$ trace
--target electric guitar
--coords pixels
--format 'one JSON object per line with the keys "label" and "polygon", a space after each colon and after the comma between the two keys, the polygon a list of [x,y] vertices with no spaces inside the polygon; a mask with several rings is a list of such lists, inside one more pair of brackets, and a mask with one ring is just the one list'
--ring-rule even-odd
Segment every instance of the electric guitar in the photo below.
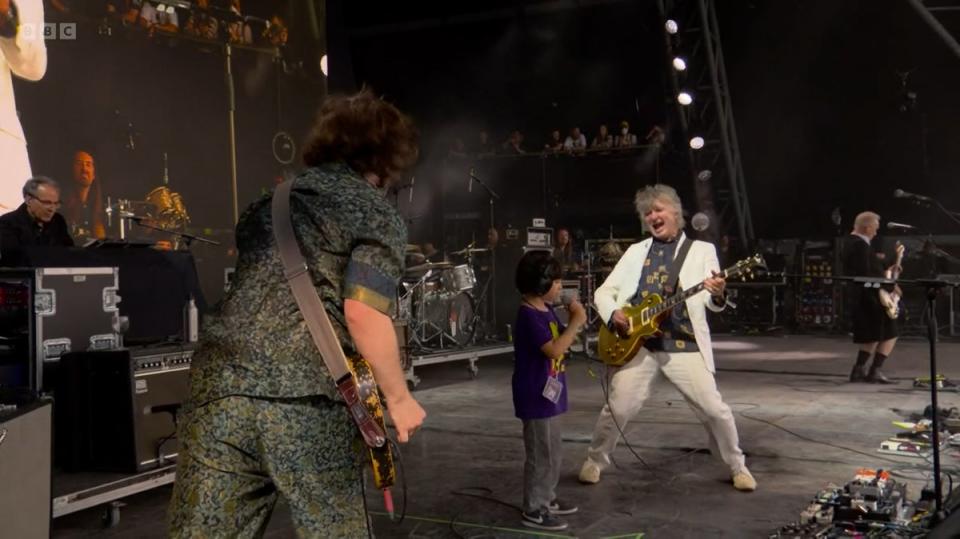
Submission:
{"label": "electric guitar", "polygon": [[[352,376],[338,385],[341,395],[345,397],[348,409],[365,439],[367,439],[367,430],[359,419],[363,414],[355,406],[361,406],[366,409],[371,420],[378,425],[380,434],[386,432],[384,416],[384,408],[380,397],[380,393],[368,362],[362,357],[348,357],[347,365]],[[365,443],[376,487],[384,492],[388,507],[388,512],[393,513],[392,498],[388,496],[389,488],[394,485],[396,477],[395,463],[389,442],[384,437],[379,446],[375,443]]]}
{"label": "electric guitar", "polygon": [[[889,291],[881,288],[878,291],[881,303],[884,308],[887,315],[892,319],[898,319],[900,312],[900,295],[895,291]],[[900,268],[905,251],[905,246],[898,242],[896,249],[897,256],[894,265]],[[891,271],[889,270],[884,273],[887,278],[896,280],[899,277],[900,271]]]}
{"label": "electric guitar", "polygon": [[[638,305],[625,307],[622,309],[627,318],[629,327],[625,334],[608,329],[607,325],[601,325],[598,343],[599,357],[606,365],[621,366],[634,357],[647,339],[658,336],[662,322],[669,316],[673,308],[682,303],[687,299],[703,290],[703,281],[698,284],[665,299],[657,294],[650,294]],[[766,264],[760,253],[742,260],[719,273],[721,277],[728,279],[752,277],[754,268],[766,268]]]}

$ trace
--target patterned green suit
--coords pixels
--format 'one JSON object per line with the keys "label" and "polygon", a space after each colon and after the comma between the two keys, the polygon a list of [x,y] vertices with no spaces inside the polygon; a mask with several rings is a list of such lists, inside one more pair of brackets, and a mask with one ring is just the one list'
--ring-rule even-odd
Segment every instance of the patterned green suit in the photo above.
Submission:
{"label": "patterned green suit", "polygon": [[[356,450],[356,432],[325,368],[319,364],[317,352],[283,273],[273,236],[269,195],[247,208],[237,227],[238,260],[234,283],[215,315],[206,320],[193,364],[190,399],[183,408],[178,435],[181,448],[170,514],[170,530],[173,537],[255,537],[261,535],[279,493],[288,499],[300,537],[366,537],[367,531],[362,495],[360,455]],[[344,324],[343,303],[346,298],[361,301],[388,315],[392,312],[396,286],[402,270],[406,230],[402,219],[381,193],[344,164],[331,164],[307,170],[295,180],[291,204],[294,227],[313,280],[347,354],[356,351]]]}

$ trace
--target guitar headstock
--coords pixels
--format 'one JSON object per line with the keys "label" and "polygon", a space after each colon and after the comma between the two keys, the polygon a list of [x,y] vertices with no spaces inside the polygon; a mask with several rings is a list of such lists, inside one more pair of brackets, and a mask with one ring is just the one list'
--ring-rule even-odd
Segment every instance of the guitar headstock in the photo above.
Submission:
{"label": "guitar headstock", "polygon": [[767,270],[767,264],[760,253],[757,253],[752,256],[739,261],[732,266],[728,268],[723,272],[728,280],[738,278],[743,281],[754,278],[756,270]]}

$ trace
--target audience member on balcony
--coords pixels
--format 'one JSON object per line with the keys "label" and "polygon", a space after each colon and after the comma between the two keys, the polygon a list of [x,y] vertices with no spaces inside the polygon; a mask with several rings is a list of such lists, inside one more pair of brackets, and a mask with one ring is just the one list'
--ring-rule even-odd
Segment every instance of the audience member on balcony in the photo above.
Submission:
{"label": "audience member on balcony", "polygon": [[[144,1],[139,12],[139,25],[149,30],[151,34],[156,31],[161,31],[169,33],[177,33],[179,29],[178,17],[175,8],[171,5],[165,5],[159,3]],[[162,7],[163,11],[157,8]]]}
{"label": "audience member on balcony", "polygon": [[554,129],[551,133],[550,139],[548,143],[544,147],[546,151],[551,152],[559,152],[563,150],[564,141],[561,137],[560,130]]}
{"label": "audience member on balcony", "polygon": [[625,120],[620,122],[620,131],[615,140],[615,146],[619,148],[633,147],[637,145],[637,138],[636,134],[630,132],[630,127],[628,122]]}
{"label": "audience member on balcony", "polygon": [[591,145],[591,149],[611,149],[614,145],[614,138],[609,132],[606,124],[601,124],[599,127],[599,131],[593,140]]}
{"label": "audience member on balcony", "polygon": [[241,5],[241,0],[230,0],[230,6],[229,11],[233,17],[227,24],[227,30],[230,43],[237,44],[249,45],[253,43],[253,33],[242,12]]}
{"label": "audience member on balcony", "polygon": [[184,27],[184,32],[192,36],[204,39],[213,40],[217,40],[219,36],[220,21],[214,16],[209,6],[209,0],[196,0],[194,7]]}
{"label": "audience member on balcony", "polygon": [[587,147],[586,137],[583,135],[578,127],[573,127],[570,131],[570,135],[565,140],[563,147],[564,150],[571,153],[581,153],[585,151]]}
{"label": "audience member on balcony", "polygon": [[490,140],[488,131],[481,129],[478,134],[478,137],[475,149],[475,153],[479,156],[486,156],[495,154],[495,146]]}
{"label": "audience member on balcony", "polygon": [[282,47],[287,44],[289,36],[289,31],[284,21],[280,16],[275,14],[271,18],[263,32],[262,36],[265,42],[271,46],[276,47]]}
{"label": "audience member on balcony", "polygon": [[523,148],[523,142],[524,138],[522,134],[519,130],[513,130],[510,134],[507,140],[503,143],[502,147],[505,153],[510,154],[525,154],[526,152]]}

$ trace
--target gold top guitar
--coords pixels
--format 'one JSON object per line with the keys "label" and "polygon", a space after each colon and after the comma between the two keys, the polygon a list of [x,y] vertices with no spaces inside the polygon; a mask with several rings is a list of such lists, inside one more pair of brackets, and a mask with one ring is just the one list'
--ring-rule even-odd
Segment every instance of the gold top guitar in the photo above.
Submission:
{"label": "gold top guitar", "polygon": [[[662,322],[669,316],[672,309],[687,299],[703,290],[703,282],[665,299],[657,294],[649,294],[639,305],[627,306],[622,309],[628,320],[629,328],[625,335],[611,330],[604,324],[600,329],[598,344],[599,357],[605,364],[613,366],[622,366],[636,355],[646,340],[659,334]],[[742,260],[721,272],[722,277],[728,279],[752,277],[754,268],[766,268],[765,262],[759,253]]]}
{"label": "gold top guitar", "polygon": [[[898,319],[900,312],[900,294],[895,291],[889,291],[882,288],[878,290],[880,301],[890,319]],[[905,246],[898,242],[896,249],[897,256],[894,265],[900,268],[905,251]],[[885,272],[887,278],[896,280],[899,276],[901,270],[891,271],[889,270]]]}

